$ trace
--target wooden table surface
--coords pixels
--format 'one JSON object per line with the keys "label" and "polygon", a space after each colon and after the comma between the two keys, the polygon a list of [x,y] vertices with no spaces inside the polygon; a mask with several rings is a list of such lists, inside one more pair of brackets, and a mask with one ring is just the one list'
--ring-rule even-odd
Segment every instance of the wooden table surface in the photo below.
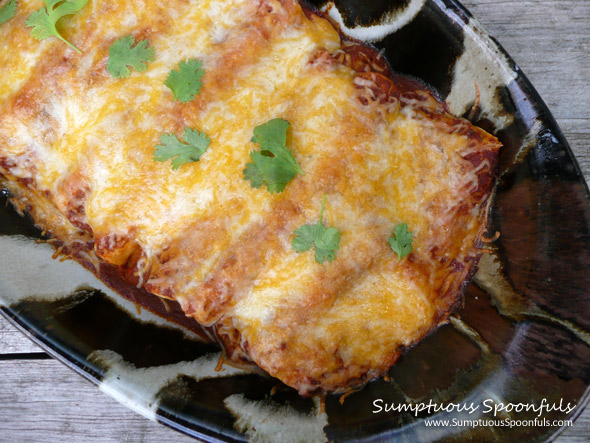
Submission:
{"label": "wooden table surface", "polygon": [[[58,362],[49,357],[0,316],[0,441],[76,441],[186,442],[194,440],[148,420],[127,409],[102,393],[93,385]],[[590,0],[513,0],[465,0],[464,3],[496,39],[500,42],[529,78],[549,107],[569,141],[586,178],[590,180]],[[590,437],[590,407],[562,434],[557,441],[588,441]]]}

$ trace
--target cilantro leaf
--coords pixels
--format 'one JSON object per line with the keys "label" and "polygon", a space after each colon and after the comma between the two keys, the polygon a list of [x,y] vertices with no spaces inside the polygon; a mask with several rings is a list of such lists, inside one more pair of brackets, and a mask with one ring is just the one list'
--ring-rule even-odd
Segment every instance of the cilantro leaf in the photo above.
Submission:
{"label": "cilantro leaf", "polygon": [[175,99],[183,103],[191,101],[200,91],[202,87],[202,78],[205,72],[202,68],[202,61],[195,59],[189,59],[186,61],[181,61],[178,70],[171,70],[164,84],[173,92]]}
{"label": "cilantro leaf", "polygon": [[243,172],[245,180],[250,180],[251,187],[256,188],[260,188],[265,182],[268,191],[272,193],[274,192],[281,193],[289,182],[298,174],[305,175],[286,145],[287,135],[287,130],[289,126],[289,122],[277,118],[255,128],[251,142],[260,144],[260,151],[253,151],[250,153],[251,163],[247,163]]}
{"label": "cilantro leaf", "polygon": [[107,69],[112,76],[116,78],[127,78],[131,73],[130,69],[126,66],[130,66],[139,72],[143,72],[147,70],[147,62],[154,60],[155,52],[153,48],[146,47],[149,43],[147,39],[139,42],[132,48],[135,41],[134,36],[126,36],[120,38],[112,44],[109,50],[109,57]]}
{"label": "cilantro leaf", "polygon": [[339,248],[341,234],[336,228],[332,227],[327,228],[323,225],[322,220],[326,197],[324,194],[318,223],[311,225],[312,224],[302,225],[294,231],[295,236],[292,241],[292,247],[297,253],[307,251],[311,248],[312,244],[315,244],[315,259],[320,265],[326,260],[331,263],[335,258],[336,252]]}
{"label": "cilantro leaf", "polygon": [[398,255],[400,262],[403,257],[409,254],[412,250],[413,233],[407,230],[407,223],[403,223],[396,226],[392,235],[389,239],[389,243],[391,247]]}
{"label": "cilantro leaf", "polygon": [[38,40],[42,40],[49,37],[54,36],[61,40],[77,52],[81,54],[81,51],[62,37],[56,27],[57,23],[63,16],[75,14],[83,8],[89,0],[44,0],[46,7],[35,11],[28,18],[24,24],[28,27],[32,27],[31,35]]}
{"label": "cilantro leaf", "polygon": [[4,4],[0,9],[0,25],[9,20],[15,15],[17,6],[17,1],[15,0],[10,0]]}
{"label": "cilantro leaf", "polygon": [[173,170],[178,169],[182,164],[199,161],[201,156],[206,150],[210,144],[210,140],[206,134],[190,128],[185,128],[184,135],[185,143],[181,142],[174,133],[167,133],[160,136],[160,144],[155,147],[154,156],[155,161],[163,162],[172,158],[171,166]]}

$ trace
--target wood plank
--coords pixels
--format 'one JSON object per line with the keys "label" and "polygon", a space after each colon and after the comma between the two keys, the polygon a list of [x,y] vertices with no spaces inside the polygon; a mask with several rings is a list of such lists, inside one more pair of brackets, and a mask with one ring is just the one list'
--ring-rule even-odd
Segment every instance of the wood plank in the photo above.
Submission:
{"label": "wood plank", "polygon": [[538,91],[556,117],[566,119],[590,118],[590,109],[588,105],[590,70],[590,3],[586,0],[536,0],[532,1],[464,0],[463,3],[484,26],[492,36],[494,36],[513,58]]}
{"label": "wood plank", "polygon": [[4,317],[0,316],[0,355],[5,354],[32,353],[39,352],[43,352],[37,345],[23,335],[23,333],[14,326],[7,320]]}
{"label": "wood plank", "polygon": [[100,391],[97,387],[55,360],[28,361],[24,360],[0,361],[0,374],[2,374],[2,388],[0,394],[0,441],[41,442],[72,441],[83,443],[106,442],[193,442],[194,440],[162,425],[150,421],[121,405]]}
{"label": "wood plank", "polygon": [[529,1],[475,0],[464,0],[463,3],[488,31],[505,48],[534,86],[550,109],[570,144],[578,160],[587,182],[590,176],[590,104],[590,15],[590,2],[586,0],[537,0]]}

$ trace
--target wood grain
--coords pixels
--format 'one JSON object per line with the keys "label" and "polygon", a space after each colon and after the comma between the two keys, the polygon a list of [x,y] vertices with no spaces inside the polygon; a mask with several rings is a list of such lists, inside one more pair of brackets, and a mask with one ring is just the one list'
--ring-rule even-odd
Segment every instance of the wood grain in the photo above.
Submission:
{"label": "wood grain", "polygon": [[193,442],[194,440],[146,419],[121,405],[98,390],[95,386],[73,372],[58,361],[50,360],[29,361],[25,360],[0,361],[0,372],[2,376],[2,388],[0,392],[0,441],[45,442],[63,441],[88,442]]}
{"label": "wood grain", "polygon": [[[165,427],[151,422],[115,402],[91,384],[57,361],[22,359],[22,354],[43,352],[5,320],[0,318],[0,394],[0,440],[15,442],[35,441],[44,442],[62,441],[187,442],[191,439]],[[492,35],[500,42],[521,68],[546,102],[567,138],[587,181],[590,177],[590,55],[590,0],[538,0],[532,1],[464,0],[464,4]],[[561,442],[586,442],[590,433],[590,408],[577,419],[572,428],[567,428],[557,439]]]}
{"label": "wood grain", "polygon": [[590,56],[590,2],[586,0],[538,0],[532,1],[466,0],[462,2],[512,57],[537,90],[549,108],[565,135],[580,165],[587,182],[590,176]]}
{"label": "wood grain", "polygon": [[37,345],[24,337],[22,333],[14,326],[2,317],[0,317],[0,355],[29,353],[42,352]]}

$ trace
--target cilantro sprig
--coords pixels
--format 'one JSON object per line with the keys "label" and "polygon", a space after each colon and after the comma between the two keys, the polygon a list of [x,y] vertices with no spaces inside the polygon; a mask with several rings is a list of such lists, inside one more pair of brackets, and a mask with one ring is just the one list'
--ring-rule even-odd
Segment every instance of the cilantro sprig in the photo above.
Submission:
{"label": "cilantro sprig", "polygon": [[131,72],[128,66],[130,66],[139,72],[143,72],[147,70],[147,62],[153,61],[155,56],[155,52],[153,48],[147,47],[149,43],[147,39],[141,41],[136,44],[134,36],[124,36],[115,41],[109,49],[109,57],[107,69],[112,76],[120,79],[129,77]]}
{"label": "cilantro sprig", "polygon": [[264,183],[270,193],[276,192],[279,193],[283,191],[288,183],[298,174],[304,175],[293,155],[286,146],[287,130],[289,126],[289,122],[278,118],[269,121],[266,123],[256,127],[251,141],[260,145],[260,151],[254,151],[250,152],[251,163],[247,163],[243,172],[245,180],[249,180],[252,188],[260,188]]}
{"label": "cilantro sprig", "polygon": [[44,0],[46,7],[38,9],[29,16],[25,23],[26,27],[32,27],[31,35],[38,40],[43,40],[52,36],[57,37],[77,52],[82,53],[79,49],[62,37],[56,27],[57,23],[63,16],[75,14],[83,8],[89,0]]}
{"label": "cilantro sprig", "polygon": [[200,91],[202,87],[202,78],[205,72],[202,68],[202,61],[197,59],[187,59],[189,60],[179,62],[178,70],[171,70],[164,84],[172,91],[175,99],[183,103],[193,100]]}
{"label": "cilantro sprig", "polygon": [[181,142],[174,133],[167,133],[160,136],[160,144],[155,147],[154,156],[154,161],[163,162],[172,159],[171,166],[174,171],[182,165],[189,162],[197,162],[210,144],[210,140],[206,134],[190,128],[185,128],[184,135],[184,139],[186,143]]}
{"label": "cilantro sprig", "polygon": [[326,198],[326,195],[324,194],[318,223],[303,225],[296,229],[294,233],[295,236],[292,241],[292,247],[297,253],[307,251],[314,245],[315,247],[315,260],[322,265],[324,261],[332,262],[335,258],[337,249],[339,250],[341,233],[336,228],[332,227],[327,228],[323,225],[322,221]]}
{"label": "cilantro sprig", "polygon": [[16,11],[17,7],[17,1],[15,0],[8,0],[0,9],[0,25],[6,22],[15,16]]}
{"label": "cilantro sprig", "polygon": [[398,255],[400,261],[412,251],[413,233],[408,231],[407,223],[402,223],[395,226],[392,236],[389,239],[389,243],[391,247]]}

